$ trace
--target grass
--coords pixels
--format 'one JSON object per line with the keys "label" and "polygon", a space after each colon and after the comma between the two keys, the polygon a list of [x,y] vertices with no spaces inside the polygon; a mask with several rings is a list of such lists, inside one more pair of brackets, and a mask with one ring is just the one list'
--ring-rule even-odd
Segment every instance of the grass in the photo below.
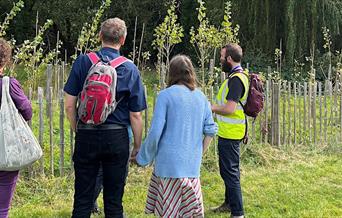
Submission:
{"label": "grass", "polygon": [[[314,147],[312,138],[313,132],[313,122],[309,129],[308,125],[304,128],[303,116],[304,110],[303,98],[298,96],[296,103],[292,97],[290,98],[290,102],[289,106],[287,101],[283,103],[284,96],[282,94],[281,98],[280,111],[280,115],[279,119],[280,123],[281,142],[283,145],[283,137],[285,133],[288,140],[290,135],[292,143],[294,140],[294,136],[296,136],[297,144],[305,144]],[[60,112],[59,99],[54,99],[53,106],[53,116],[52,120],[53,124],[53,144],[50,146],[49,125],[49,120],[46,115],[46,103],[44,99],[43,104],[43,117],[44,121],[43,143],[41,144],[44,150],[44,161],[45,171],[47,175],[51,174],[49,163],[51,158],[50,152],[50,148],[53,147],[53,162],[55,175],[59,175],[60,149]],[[331,110],[333,103],[333,98],[327,97],[327,117],[324,116],[325,109],[322,109],[323,117],[322,121],[327,120],[328,127],[326,131],[323,124],[322,134],[320,130],[318,99],[316,106],[316,118],[317,143],[324,142],[323,132],[326,132],[327,137],[326,143],[333,144],[338,142],[342,136],[341,131],[340,120],[334,119],[337,118],[336,113],[331,114]],[[148,119],[148,125],[150,125],[153,114],[153,103],[157,93],[153,89],[154,84],[158,84],[158,76],[152,72],[144,72],[142,78],[147,87]],[[64,167],[66,171],[70,171],[71,165],[71,140],[69,123],[65,115],[64,120]],[[265,114],[263,113],[256,119],[254,132],[251,119],[248,126],[250,142],[256,143],[260,143],[261,133],[260,129],[265,123]],[[32,101],[34,115],[33,115],[32,128],[38,139],[39,132],[39,107],[37,99]],[[268,108],[268,141],[271,142],[271,108]],[[294,131],[294,114],[297,114],[296,131]],[[333,111],[335,111],[341,103],[337,101]],[[284,105],[286,105],[286,115],[282,114]],[[283,116],[285,116],[285,128],[283,128]],[[297,108],[295,113],[294,109],[294,104],[297,103]],[[33,168],[38,168],[39,164],[35,164]],[[145,136],[145,126],[143,130],[144,131],[143,136]],[[143,118],[145,118],[145,112],[143,112]],[[290,124],[289,116],[291,116],[291,122]],[[290,107],[292,111],[288,111]]]}
{"label": "grass", "polygon": [[[250,144],[241,148],[242,158],[242,185],[246,217],[342,217],[342,177],[340,169],[342,165],[342,146],[335,135],[340,129],[338,125],[327,130],[329,144],[320,146],[310,143],[308,129],[305,133],[305,138],[302,145],[281,145],[281,149],[276,149],[268,145]],[[64,122],[65,140],[65,168],[67,177],[52,177],[49,168],[50,150],[49,135],[49,125],[45,113],[45,104],[44,107],[44,127],[43,146],[45,153],[45,159],[44,163],[46,176],[38,174],[38,162],[34,167],[36,175],[33,179],[22,179],[27,175],[23,171],[13,201],[13,207],[10,213],[10,218],[32,217],[57,218],[70,217],[73,200],[73,177],[70,171],[71,164],[70,157],[70,139],[69,124],[65,118]],[[229,217],[225,214],[212,214],[209,209],[220,204],[223,200],[224,187],[218,171],[217,156],[215,146],[212,146],[203,159],[201,178],[202,188],[206,213],[206,217]],[[130,170],[124,198],[124,208],[129,217],[147,217],[143,214],[147,189],[152,169],[148,168],[143,169],[132,166]],[[58,176],[60,151],[59,146],[59,135],[61,130],[59,126],[59,105],[55,100],[53,123],[54,173]],[[148,73],[144,78],[148,88],[149,124],[151,120],[154,94],[152,88],[157,79]],[[37,137],[39,128],[38,115],[38,106],[37,101],[33,101],[34,114],[33,121],[33,129]],[[297,124],[296,133],[292,131],[291,138],[296,134],[298,140],[304,132],[301,119]],[[330,118],[331,99],[329,99],[327,107],[328,114]],[[256,134],[254,142],[259,142],[260,134]],[[256,133],[259,132],[260,125],[256,123]],[[292,97],[290,104],[292,109],[294,102]],[[317,121],[317,130],[320,128]],[[290,125],[286,123],[287,130]],[[298,112],[305,113],[302,109]],[[280,117],[281,123],[284,118]],[[100,205],[104,204],[100,200]],[[299,107],[303,107],[302,103]]]}
{"label": "grass", "polygon": [[[286,150],[279,150],[269,146],[255,146],[246,148],[243,156],[242,177],[242,185],[246,217],[342,217],[342,177],[341,173],[342,157],[341,152],[331,152],[321,150],[309,151],[302,148],[294,148]],[[57,178],[38,177],[32,180],[19,180],[10,215],[11,218],[30,217],[62,217],[70,217],[72,208],[73,190],[73,179],[71,175],[67,177]],[[213,146],[203,161],[201,179],[204,202],[207,217],[228,217],[227,214],[214,214],[208,209],[220,204],[223,200],[224,186],[218,172]],[[124,208],[129,217],[148,217],[143,214],[148,184],[152,169],[133,166],[130,170],[124,197]]]}

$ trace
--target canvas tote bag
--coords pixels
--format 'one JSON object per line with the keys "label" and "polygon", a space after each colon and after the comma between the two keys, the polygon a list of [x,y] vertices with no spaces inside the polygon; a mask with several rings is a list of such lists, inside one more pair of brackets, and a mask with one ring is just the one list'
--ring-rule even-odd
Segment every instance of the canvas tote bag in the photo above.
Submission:
{"label": "canvas tote bag", "polygon": [[31,164],[41,158],[43,153],[41,148],[38,142],[30,128],[26,122],[18,111],[9,93],[10,80],[7,76],[2,78],[2,95],[0,113],[0,171],[13,171],[21,169]]}

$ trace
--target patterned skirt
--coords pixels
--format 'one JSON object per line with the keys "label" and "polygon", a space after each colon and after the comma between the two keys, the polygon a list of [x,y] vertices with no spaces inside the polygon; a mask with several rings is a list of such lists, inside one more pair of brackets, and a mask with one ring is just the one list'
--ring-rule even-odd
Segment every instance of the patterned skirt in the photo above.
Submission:
{"label": "patterned skirt", "polygon": [[167,217],[174,218],[183,217],[181,218],[200,217],[198,218],[204,217],[203,199],[202,196],[200,181],[198,178],[162,178],[158,177],[153,173],[151,178],[150,185],[148,191],[147,200],[145,210],[145,214],[153,214],[158,217]]}

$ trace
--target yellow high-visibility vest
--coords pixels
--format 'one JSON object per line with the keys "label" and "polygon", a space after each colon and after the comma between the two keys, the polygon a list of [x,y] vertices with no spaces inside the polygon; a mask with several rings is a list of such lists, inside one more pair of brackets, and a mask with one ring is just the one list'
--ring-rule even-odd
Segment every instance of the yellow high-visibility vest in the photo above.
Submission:
{"label": "yellow high-visibility vest", "polygon": [[[218,134],[221,138],[237,140],[241,140],[245,136],[246,126],[246,121],[244,112],[242,107],[240,103],[237,103],[236,109],[234,113],[227,115],[221,115],[217,114]],[[246,104],[249,88],[249,81],[248,72],[239,72],[237,73],[233,73],[229,78],[225,80],[221,86],[216,98],[217,104],[223,105],[227,102],[226,97],[229,93],[228,80],[233,77],[238,77],[242,82],[244,86],[245,92],[243,96],[239,101],[244,105]]]}

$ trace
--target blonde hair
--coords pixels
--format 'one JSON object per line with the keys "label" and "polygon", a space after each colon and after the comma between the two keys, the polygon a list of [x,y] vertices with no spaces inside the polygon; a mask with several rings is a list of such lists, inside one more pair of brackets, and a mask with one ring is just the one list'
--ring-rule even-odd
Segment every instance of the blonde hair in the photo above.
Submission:
{"label": "blonde hair", "polygon": [[169,76],[168,87],[178,83],[182,84],[189,88],[190,90],[194,90],[196,88],[197,84],[197,80],[195,71],[192,63],[189,57],[185,55],[177,55],[171,59],[170,63],[169,72]]}
{"label": "blonde hair", "polygon": [[101,24],[101,28],[100,32],[102,35],[102,41],[106,43],[113,44],[119,44],[120,42],[120,38],[122,37],[126,38],[127,32],[127,28],[125,22],[119,18],[115,17],[117,18],[111,18],[106,20]]}
{"label": "blonde hair", "polygon": [[0,68],[2,68],[11,63],[12,52],[12,48],[10,44],[5,40],[2,38],[0,38]]}

